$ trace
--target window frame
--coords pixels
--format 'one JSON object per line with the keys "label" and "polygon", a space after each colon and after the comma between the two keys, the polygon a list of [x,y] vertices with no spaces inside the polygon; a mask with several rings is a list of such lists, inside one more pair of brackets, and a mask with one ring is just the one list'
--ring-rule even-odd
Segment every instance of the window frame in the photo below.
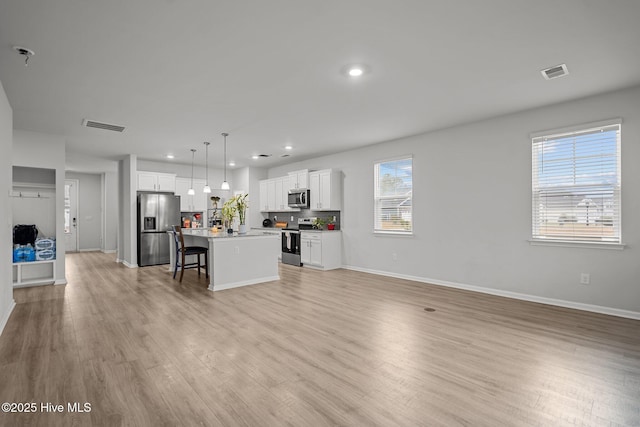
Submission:
{"label": "window frame", "polygon": [[[413,236],[415,228],[414,218],[415,218],[413,207],[414,203],[414,190],[413,186],[414,180],[413,174],[414,158],[412,154],[408,154],[404,155],[376,160],[373,165],[373,187],[374,192],[373,197],[373,231],[374,235],[385,236]],[[410,201],[411,199],[410,212],[411,219],[410,222],[410,229],[408,230],[398,228],[394,229],[387,229],[377,228],[378,220],[378,201],[383,198],[379,194],[379,173],[380,165],[387,163],[391,163],[400,161],[409,160],[411,163],[411,190]]]}
{"label": "window frame", "polygon": [[[612,119],[572,126],[535,132],[530,134],[531,154],[531,197],[530,244],[537,246],[556,246],[623,250],[625,246],[622,240],[622,175],[621,171],[622,157],[622,118]],[[535,204],[536,196],[536,184],[538,161],[536,157],[536,141],[542,138],[550,139],[559,138],[565,138],[575,134],[583,134],[612,126],[618,126],[618,137],[616,142],[617,180],[614,190],[617,194],[618,211],[616,240],[607,241],[594,238],[590,239],[568,238],[555,238],[549,235],[536,234],[536,230],[540,224],[535,222],[537,218],[533,210]]]}

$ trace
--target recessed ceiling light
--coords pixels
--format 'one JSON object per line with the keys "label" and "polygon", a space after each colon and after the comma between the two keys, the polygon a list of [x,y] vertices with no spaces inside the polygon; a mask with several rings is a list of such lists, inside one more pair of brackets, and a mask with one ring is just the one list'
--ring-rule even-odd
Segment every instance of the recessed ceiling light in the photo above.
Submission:
{"label": "recessed ceiling light", "polygon": [[284,147],[286,151],[287,150],[291,150],[294,148],[290,145],[288,145]]}
{"label": "recessed ceiling light", "polygon": [[232,161],[228,163],[228,166],[232,167],[236,165],[235,162]]}
{"label": "recessed ceiling light", "polygon": [[370,67],[364,64],[348,64],[342,68],[342,73],[348,77],[357,78],[369,73],[370,73],[371,69]]}
{"label": "recessed ceiling light", "polygon": [[255,160],[259,158],[259,156],[257,155],[253,155],[252,158],[253,159]]}
{"label": "recessed ceiling light", "polygon": [[176,157],[172,154],[167,154],[166,157],[168,159],[173,159]]}

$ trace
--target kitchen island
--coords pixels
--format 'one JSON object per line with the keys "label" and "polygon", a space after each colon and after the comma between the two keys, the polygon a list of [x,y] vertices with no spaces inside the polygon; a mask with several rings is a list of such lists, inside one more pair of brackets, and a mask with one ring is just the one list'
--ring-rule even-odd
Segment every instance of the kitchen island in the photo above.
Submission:
{"label": "kitchen island", "polygon": [[[182,229],[186,246],[207,246],[209,250],[209,257],[208,261],[210,277],[209,290],[214,291],[272,281],[279,280],[278,265],[278,255],[280,251],[280,236],[253,231],[243,235],[234,234],[229,236],[226,232],[213,233],[208,229]],[[171,245],[170,251],[171,257],[170,264],[172,272],[175,264],[176,249],[173,232],[169,232]]]}

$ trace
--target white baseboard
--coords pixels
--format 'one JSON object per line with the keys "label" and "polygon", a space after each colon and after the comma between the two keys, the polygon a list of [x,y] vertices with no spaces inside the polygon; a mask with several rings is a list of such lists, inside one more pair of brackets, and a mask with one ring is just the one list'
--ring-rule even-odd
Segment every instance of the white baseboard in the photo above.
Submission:
{"label": "white baseboard", "polygon": [[56,281],[55,279],[54,285],[66,285],[68,283],[66,279],[57,279]]}
{"label": "white baseboard", "polygon": [[213,289],[211,285],[208,286],[208,290],[213,291],[217,291],[229,289],[239,287],[274,281],[280,280],[280,278],[277,274],[276,276],[266,277],[244,281],[234,282],[226,284],[213,287]]}
{"label": "white baseboard", "polygon": [[125,260],[121,260],[121,263],[127,267],[130,268],[138,268],[138,265],[129,263]]}
{"label": "white baseboard", "polygon": [[96,252],[102,250],[99,248],[90,248],[86,249],[79,249],[79,252]]}
{"label": "white baseboard", "polygon": [[354,266],[344,265],[343,268],[350,270],[391,277],[425,283],[447,287],[466,290],[509,298],[574,309],[626,318],[640,320],[640,312],[619,309],[558,299],[549,298],[532,295],[489,288],[459,283],[402,274],[358,267]]}
{"label": "white baseboard", "polygon": [[108,254],[115,253],[118,251],[114,249],[109,250],[103,249],[99,250],[103,253]]}
{"label": "white baseboard", "polygon": [[15,300],[12,299],[7,311],[0,320],[0,335],[1,335],[7,323],[12,312],[16,305]]}

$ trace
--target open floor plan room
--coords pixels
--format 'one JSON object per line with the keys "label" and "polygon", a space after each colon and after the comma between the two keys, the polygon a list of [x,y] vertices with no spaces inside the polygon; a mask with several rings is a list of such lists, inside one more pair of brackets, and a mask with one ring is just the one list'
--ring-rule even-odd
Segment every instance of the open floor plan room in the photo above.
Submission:
{"label": "open floor plan room", "polygon": [[207,280],[193,271],[186,272],[182,283],[170,280],[166,265],[131,270],[115,263],[113,255],[96,253],[67,254],[67,285],[16,289],[16,306],[0,339],[0,393],[5,401],[91,404],[88,412],[43,413],[0,413],[0,425],[92,426],[139,425],[317,426],[328,425],[392,426],[439,425],[640,425],[640,321],[521,301],[347,270],[320,271],[281,265],[279,281],[213,293],[207,290]]}

